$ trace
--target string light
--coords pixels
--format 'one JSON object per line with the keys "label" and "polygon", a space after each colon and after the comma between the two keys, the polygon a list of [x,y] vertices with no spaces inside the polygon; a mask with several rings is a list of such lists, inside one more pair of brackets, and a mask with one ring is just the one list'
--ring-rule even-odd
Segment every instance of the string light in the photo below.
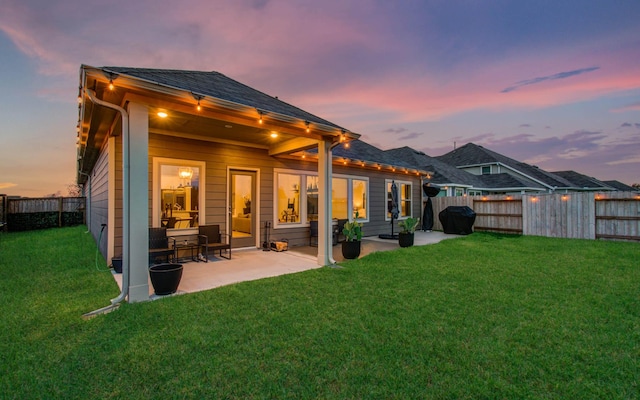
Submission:
{"label": "string light", "polygon": [[79,105],[80,104],[82,103],[82,88],[80,85],[77,99]]}
{"label": "string light", "polygon": [[263,113],[260,111],[258,111],[259,115],[259,119],[258,123],[261,124],[263,124]]}
{"label": "string light", "polygon": [[113,79],[111,78],[110,77],[109,84],[109,90],[113,91],[114,89]]}
{"label": "string light", "polygon": [[197,111],[201,111],[200,99],[198,99],[197,102]]}
{"label": "string light", "polygon": [[310,126],[309,128],[310,123],[307,121],[305,121],[306,129],[306,133],[310,133]]}

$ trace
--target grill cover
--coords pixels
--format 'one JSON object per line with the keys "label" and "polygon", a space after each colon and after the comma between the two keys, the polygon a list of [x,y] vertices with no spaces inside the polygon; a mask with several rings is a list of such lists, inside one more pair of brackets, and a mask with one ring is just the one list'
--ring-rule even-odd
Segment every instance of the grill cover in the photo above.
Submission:
{"label": "grill cover", "polygon": [[450,206],[439,213],[439,219],[443,227],[444,234],[458,234],[465,235],[473,233],[473,225],[477,214],[470,208],[466,206]]}

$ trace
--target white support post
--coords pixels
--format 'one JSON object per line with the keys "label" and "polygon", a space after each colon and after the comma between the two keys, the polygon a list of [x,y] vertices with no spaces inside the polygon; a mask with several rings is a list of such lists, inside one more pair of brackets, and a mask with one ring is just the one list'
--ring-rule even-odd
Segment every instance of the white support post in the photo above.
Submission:
{"label": "white support post", "polygon": [[319,180],[318,191],[319,202],[318,215],[318,252],[317,263],[322,266],[329,265],[333,261],[332,252],[333,245],[332,232],[332,204],[331,200],[332,192],[332,157],[331,142],[327,141],[320,141],[318,144],[318,176]]}
{"label": "white support post", "polygon": [[124,229],[129,229],[128,240],[128,246],[130,273],[129,302],[149,301],[148,258],[149,195],[148,159],[149,119],[147,106],[135,103],[129,103],[129,129],[128,158],[129,170],[124,172],[129,176],[127,188],[123,188],[125,199],[123,206],[128,208],[128,220],[124,221]]}

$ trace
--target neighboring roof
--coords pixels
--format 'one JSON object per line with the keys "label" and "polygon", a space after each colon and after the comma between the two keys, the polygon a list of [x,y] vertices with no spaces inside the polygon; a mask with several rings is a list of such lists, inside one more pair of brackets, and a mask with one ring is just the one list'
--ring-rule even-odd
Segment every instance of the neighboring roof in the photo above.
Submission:
{"label": "neighboring roof", "polygon": [[588,190],[611,190],[616,189],[611,186],[592,177],[587,176],[579,173],[575,171],[556,171],[552,173],[561,177],[567,180],[574,186],[581,189]]}
{"label": "neighboring roof", "polygon": [[333,127],[339,129],[343,128],[331,122],[316,116],[280,100],[276,97],[270,96],[215,71],[210,72],[161,69],[118,67],[103,67],[102,70],[120,75],[125,75],[175,89],[189,91],[198,96],[207,96],[254,108],[265,113],[265,117],[271,112]]}
{"label": "neighboring roof", "polygon": [[532,178],[542,183],[550,188],[572,188],[573,186],[570,182],[563,178],[534,166],[515,160],[472,143],[467,144],[448,153],[437,157],[440,160],[451,165],[459,168],[487,164],[495,164],[499,163],[519,172],[524,175]]}
{"label": "neighboring roof", "polygon": [[516,189],[529,190],[542,190],[546,189],[542,186],[509,174],[505,173],[489,175],[475,175],[441,161],[435,157],[431,157],[422,152],[407,146],[384,151],[386,155],[395,159],[400,159],[423,169],[433,171],[430,182],[440,185],[459,186],[467,186],[483,190],[492,191],[512,190]]}
{"label": "neighboring roof", "polygon": [[477,188],[496,189],[521,189],[546,190],[543,186],[521,178],[512,174],[504,173],[497,174],[481,175],[476,176],[482,181],[482,184],[476,186]]}
{"label": "neighboring roof", "polygon": [[463,170],[458,169],[435,158],[427,155],[423,152],[419,151],[407,146],[384,151],[385,155],[390,158],[398,160],[402,160],[423,169],[433,171],[430,182],[440,185],[445,185],[478,186],[481,182],[478,177]]}
{"label": "neighboring roof", "polygon": [[640,190],[631,186],[629,186],[623,183],[616,180],[606,180],[608,181],[603,181],[603,183],[620,191],[627,191],[636,192],[640,191]]}

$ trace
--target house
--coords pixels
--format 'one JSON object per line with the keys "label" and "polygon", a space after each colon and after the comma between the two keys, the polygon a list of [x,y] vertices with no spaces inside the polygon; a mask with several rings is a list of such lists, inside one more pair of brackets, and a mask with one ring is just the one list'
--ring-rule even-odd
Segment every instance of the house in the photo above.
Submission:
{"label": "house", "polygon": [[458,168],[443,161],[436,157],[431,157],[422,152],[405,146],[405,147],[388,150],[384,152],[394,158],[406,160],[410,160],[412,164],[433,172],[428,181],[437,185],[442,189],[439,196],[458,196],[532,192],[537,192],[545,190],[543,186],[514,174],[498,173],[479,175],[469,172],[462,168]]}
{"label": "house", "polygon": [[318,265],[331,265],[332,229],[333,219],[354,219],[357,214],[367,236],[388,232],[391,219],[387,207],[392,182],[399,184],[401,217],[420,215],[422,198],[421,183],[430,171],[401,162],[390,162],[379,149],[358,140],[358,134],[216,72],[207,72],[117,67],[96,67],[81,65],[79,78],[78,159],[77,179],[87,197],[88,225],[106,259],[123,255],[123,290],[120,296],[134,302],[148,300],[148,228],[166,226],[172,236],[195,235],[200,225],[216,224],[232,236],[233,248],[260,248],[268,231],[272,238],[287,238],[291,246],[309,243],[309,221],[318,220]]}
{"label": "house", "polygon": [[571,171],[552,173],[526,163],[515,160],[475,144],[469,143],[450,152],[436,158],[450,165],[478,176],[487,184],[497,188],[501,186],[505,189],[502,193],[552,192],[586,191],[594,190],[601,191],[610,191],[616,189],[599,181]]}

